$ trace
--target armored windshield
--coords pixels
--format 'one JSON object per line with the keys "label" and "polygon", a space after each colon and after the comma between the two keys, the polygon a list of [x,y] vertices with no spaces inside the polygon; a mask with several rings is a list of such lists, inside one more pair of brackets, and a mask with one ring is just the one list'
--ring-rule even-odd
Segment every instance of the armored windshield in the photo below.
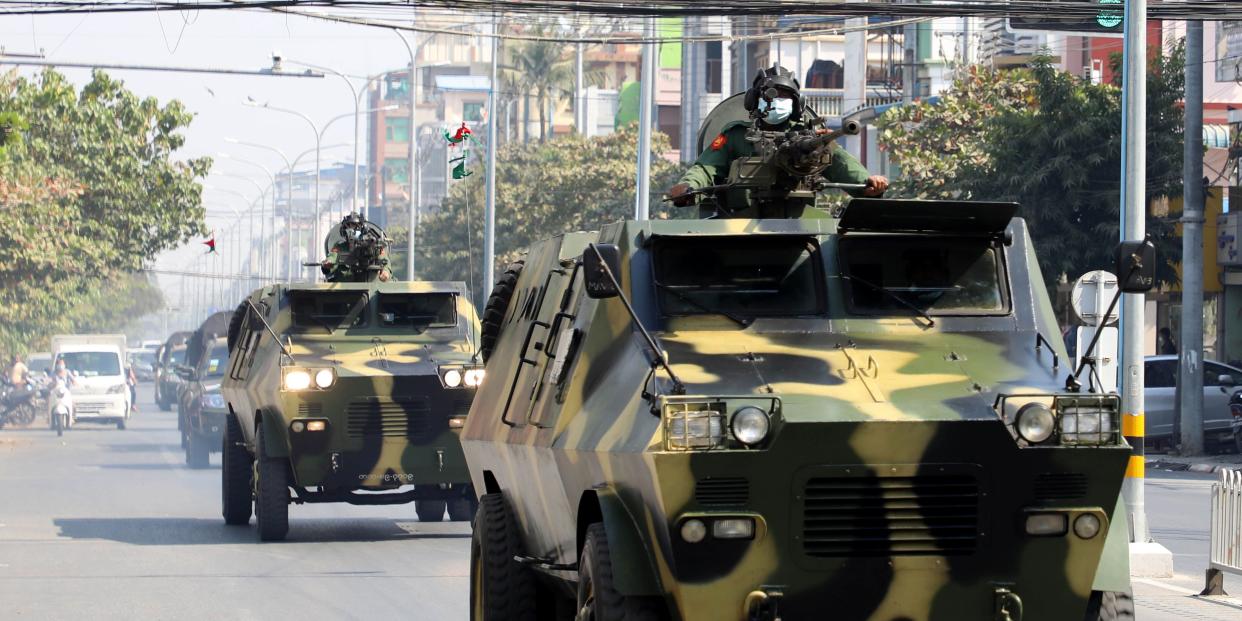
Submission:
{"label": "armored windshield", "polygon": [[930,314],[998,314],[1008,312],[1008,302],[1002,257],[993,240],[982,238],[960,238],[868,235],[859,237],[846,237],[840,240],[840,254],[851,311],[863,314],[907,314],[911,308]]}
{"label": "armored windshield", "polygon": [[364,326],[367,322],[366,308],[368,297],[367,292],[357,291],[295,291],[290,293],[290,305],[293,327],[311,331],[317,329],[331,332],[338,329]]}
{"label": "armored windshield", "polygon": [[653,251],[655,285],[660,307],[665,315],[718,314],[745,319],[761,316],[798,316],[822,314],[825,300],[819,248],[814,238],[799,236],[712,236],[658,238]]}
{"label": "armored windshield", "polygon": [[451,293],[402,293],[398,294],[382,293],[377,296],[377,314],[380,324],[384,327],[398,327],[423,331],[428,328],[442,328],[455,326],[457,321],[456,296]]}

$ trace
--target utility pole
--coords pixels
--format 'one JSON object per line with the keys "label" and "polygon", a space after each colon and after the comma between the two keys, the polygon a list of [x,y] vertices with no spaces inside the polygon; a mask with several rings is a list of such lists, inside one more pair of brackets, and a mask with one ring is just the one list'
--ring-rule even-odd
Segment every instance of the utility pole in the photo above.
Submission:
{"label": "utility pole", "polygon": [[903,50],[902,73],[903,103],[907,105],[912,104],[916,93],[915,84],[918,76],[916,63],[917,49],[918,25],[911,23],[903,26]]}
{"label": "utility pole", "polygon": [[[840,114],[844,116],[865,106],[867,91],[867,73],[868,57],[867,34],[866,28],[868,20],[864,17],[846,19],[846,26],[852,29],[845,33],[844,88]],[[845,147],[856,158],[862,158],[863,146],[862,135],[845,138]]]}
{"label": "utility pole", "polygon": [[575,98],[574,102],[575,120],[575,128],[580,136],[585,136],[588,134],[586,126],[587,125],[585,108],[584,81],[584,70],[583,66],[584,56],[584,45],[581,41],[575,44]]}
{"label": "utility pole", "polygon": [[494,283],[494,257],[495,251],[494,234],[495,220],[497,140],[496,123],[496,93],[498,85],[498,24],[495,14],[493,14],[490,45],[491,57],[490,78],[487,105],[487,162],[486,195],[484,222],[483,295],[487,296]]}
{"label": "utility pole", "polygon": [[[1128,509],[1132,540],[1130,547],[1131,575],[1138,577],[1172,577],[1172,557],[1169,551],[1151,539],[1145,512],[1144,407],[1144,354],[1145,296],[1141,294],[1123,294],[1120,327],[1120,371],[1122,431],[1133,448],[1122,491]],[[1146,150],[1147,0],[1125,0],[1124,31],[1122,113],[1122,146],[1121,239],[1128,241],[1140,241],[1145,238],[1146,196]]]}
{"label": "utility pole", "polygon": [[393,30],[405,47],[409,55],[408,102],[409,107],[408,160],[408,172],[410,187],[408,210],[408,232],[406,272],[408,282],[416,280],[415,271],[415,247],[418,218],[418,183],[417,148],[418,128],[416,122],[416,108],[418,85],[416,51],[399,31]]}
{"label": "utility pole", "polygon": [[681,74],[680,86],[681,94],[680,123],[681,127],[679,148],[681,162],[686,163],[693,162],[698,153],[694,153],[694,134],[697,127],[694,118],[698,102],[697,95],[699,89],[695,79],[696,60],[694,50],[695,43],[690,40],[694,33],[693,24],[696,17],[685,16],[682,25]]}
{"label": "utility pole", "polygon": [[1179,360],[1180,451],[1182,455],[1201,455],[1204,449],[1203,418],[1203,253],[1204,206],[1202,129],[1203,119],[1203,24],[1199,21],[1187,21],[1184,104],[1185,120],[1184,143],[1184,191],[1182,217],[1182,309]]}
{"label": "utility pole", "polygon": [[656,82],[656,57],[658,53],[658,45],[655,41],[656,37],[655,17],[647,17],[643,36],[647,40],[642,51],[642,72],[640,86],[640,104],[635,219],[640,221],[649,219],[652,115],[654,106]]}

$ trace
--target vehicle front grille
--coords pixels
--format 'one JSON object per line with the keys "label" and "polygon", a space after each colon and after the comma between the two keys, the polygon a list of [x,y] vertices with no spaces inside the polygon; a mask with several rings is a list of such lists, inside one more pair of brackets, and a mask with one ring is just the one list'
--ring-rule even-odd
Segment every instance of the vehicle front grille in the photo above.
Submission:
{"label": "vehicle front grille", "polygon": [[354,438],[377,437],[404,437],[416,440],[429,438],[440,432],[447,424],[442,417],[433,417],[427,400],[415,398],[395,400],[372,397],[354,400],[348,404],[346,414],[346,427],[348,436]]}
{"label": "vehicle front grille", "polygon": [[1088,480],[1086,475],[1082,473],[1041,473],[1036,478],[1033,486],[1035,500],[1040,501],[1060,501],[1080,499],[1086,497]]}
{"label": "vehicle front grille", "polygon": [[102,414],[107,407],[107,404],[99,402],[87,402],[77,401],[73,407],[75,415],[97,415]]}
{"label": "vehicle front grille", "polygon": [[471,401],[467,400],[460,400],[455,403],[453,414],[455,416],[468,416],[471,406]]}
{"label": "vehicle front grille", "polygon": [[695,498],[698,503],[705,506],[745,506],[749,499],[749,488],[747,479],[740,477],[722,477],[716,478],[708,477],[697,480],[695,490]]}
{"label": "vehicle front grille", "polygon": [[971,554],[976,548],[979,536],[979,484],[972,475],[917,475],[897,477],[818,477],[809,479],[804,487],[803,546],[806,555],[817,557],[854,557]]}
{"label": "vehicle front grille", "polygon": [[322,403],[309,403],[303,402],[298,404],[298,416],[302,418],[315,417],[322,417]]}

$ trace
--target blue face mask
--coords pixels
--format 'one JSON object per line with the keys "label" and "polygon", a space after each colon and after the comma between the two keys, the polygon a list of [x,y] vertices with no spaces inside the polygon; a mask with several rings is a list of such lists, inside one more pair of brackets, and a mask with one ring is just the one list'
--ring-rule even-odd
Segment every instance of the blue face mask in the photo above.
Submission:
{"label": "blue face mask", "polygon": [[790,118],[793,110],[793,100],[789,98],[780,97],[782,98],[774,98],[771,102],[767,102],[766,106],[763,110],[764,115],[762,119],[767,125],[780,125]]}

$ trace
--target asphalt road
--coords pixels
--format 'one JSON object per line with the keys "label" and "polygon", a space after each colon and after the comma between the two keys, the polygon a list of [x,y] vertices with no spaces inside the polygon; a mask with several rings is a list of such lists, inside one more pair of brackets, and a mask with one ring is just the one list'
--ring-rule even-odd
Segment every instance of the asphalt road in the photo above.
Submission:
{"label": "asphalt road", "polygon": [[219,454],[213,454],[209,470],[190,470],[184,464],[174,413],[159,412],[152,401],[150,383],[140,386],[140,409],[127,430],[82,424],[58,438],[48,429],[2,430],[0,439],[0,619],[344,619],[467,619],[469,528],[467,523],[418,523],[412,505],[361,507],[329,504],[292,507],[288,542],[259,544],[253,526],[229,528],[221,519]]}
{"label": "asphalt road", "polygon": [[[318,505],[291,507],[291,528],[287,542],[258,544],[253,527],[225,527],[219,508],[219,454],[213,454],[209,470],[189,470],[184,464],[173,413],[159,412],[151,400],[150,384],[140,386],[140,411],[126,430],[82,424],[59,439],[46,428],[0,431],[0,618],[8,619],[326,619],[467,619],[469,525],[460,523],[419,524],[411,506],[369,507]],[[1213,475],[1152,472],[1146,498],[1154,538],[1174,552],[1176,578],[1135,582],[1140,621],[1242,621],[1242,608],[1196,599],[1207,560],[1208,494]],[[1227,576],[1226,586],[1242,596],[1242,576]]]}

